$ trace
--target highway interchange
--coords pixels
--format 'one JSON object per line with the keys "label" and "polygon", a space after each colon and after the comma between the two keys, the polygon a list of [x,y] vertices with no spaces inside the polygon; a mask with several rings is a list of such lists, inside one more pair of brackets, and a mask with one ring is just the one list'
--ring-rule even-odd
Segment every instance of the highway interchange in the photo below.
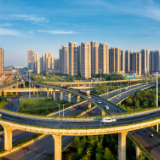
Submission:
{"label": "highway interchange", "polygon": [[[45,159],[49,157],[49,156],[53,154],[54,150],[53,149],[53,140],[52,136],[48,135],[49,136],[45,136],[44,138],[25,148],[7,156],[4,158],[11,159],[15,159],[16,156],[16,159],[26,159],[26,160],[30,158],[31,159],[36,158],[41,159]],[[74,137],[68,137],[64,136],[62,142],[63,142],[63,146],[69,142]],[[111,106],[110,107],[111,112],[117,113],[116,107],[115,109],[113,106],[113,110]],[[115,91],[115,93],[109,94],[108,93],[108,97],[113,96],[115,94],[117,94],[118,91]],[[68,116],[67,113],[71,112],[67,110],[65,116]],[[14,119],[15,121],[15,117],[11,117],[12,121]],[[102,101],[102,106],[103,104],[108,104]],[[99,126],[99,122],[96,122],[98,125]],[[158,113],[157,113],[158,115],[160,114]],[[95,114],[90,114],[93,115]],[[25,119],[24,121],[26,121]],[[28,119],[27,121],[29,121]],[[40,123],[39,121],[38,123]],[[43,146],[42,144],[43,142]],[[2,157],[1,159],[3,159]],[[93,96],[92,97],[93,99]],[[5,119],[5,116],[4,117]]]}

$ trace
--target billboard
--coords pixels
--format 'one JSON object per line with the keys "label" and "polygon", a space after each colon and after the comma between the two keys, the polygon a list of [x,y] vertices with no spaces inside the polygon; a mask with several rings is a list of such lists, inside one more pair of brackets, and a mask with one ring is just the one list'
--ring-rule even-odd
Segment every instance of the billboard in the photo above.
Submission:
{"label": "billboard", "polygon": [[135,78],[135,74],[131,74],[133,75],[126,75],[126,78],[132,79],[130,78]]}

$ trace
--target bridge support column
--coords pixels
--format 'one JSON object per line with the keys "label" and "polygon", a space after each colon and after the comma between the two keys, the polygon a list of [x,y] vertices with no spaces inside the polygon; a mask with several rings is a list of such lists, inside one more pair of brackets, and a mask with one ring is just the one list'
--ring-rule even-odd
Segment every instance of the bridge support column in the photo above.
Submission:
{"label": "bridge support column", "polygon": [[126,136],[128,132],[121,132],[123,133],[118,133],[118,160],[126,160]]}
{"label": "bridge support column", "polygon": [[77,103],[81,102],[80,101],[80,96],[77,96]]}
{"label": "bridge support column", "polygon": [[157,124],[156,127],[156,131],[159,132],[159,124]]}
{"label": "bridge support column", "polygon": [[56,92],[53,88],[53,98],[55,101],[56,97]]}
{"label": "bridge support column", "polygon": [[8,126],[3,126],[4,130],[4,149],[7,150],[11,150],[12,148],[12,128]]}
{"label": "bridge support column", "polygon": [[23,84],[23,88],[25,88],[25,81]]}
{"label": "bridge support column", "polygon": [[63,91],[60,91],[60,100],[63,100]]}
{"label": "bridge support column", "polygon": [[138,160],[141,155],[141,151],[137,145],[136,146],[136,159]]}
{"label": "bridge support column", "polygon": [[79,84],[77,84],[77,87],[79,87]]}
{"label": "bridge support column", "polygon": [[49,88],[47,88],[47,99],[49,96]]}
{"label": "bridge support column", "polygon": [[105,116],[106,114],[102,109],[102,116]]}
{"label": "bridge support column", "polygon": [[68,93],[68,102],[71,102],[71,93]]}
{"label": "bridge support column", "polygon": [[33,95],[35,95],[35,91],[33,91]]}
{"label": "bridge support column", "polygon": [[2,91],[0,91],[0,96],[2,96]]}
{"label": "bridge support column", "polygon": [[91,84],[89,82],[89,87],[91,87]]}
{"label": "bridge support column", "polygon": [[52,95],[52,91],[50,91],[50,95]]}
{"label": "bridge support column", "polygon": [[4,97],[7,97],[7,92],[4,92]]}
{"label": "bridge support column", "polygon": [[88,108],[91,108],[91,103],[92,102],[88,101]]}
{"label": "bridge support column", "polygon": [[54,159],[57,160],[62,160],[62,136],[60,135],[52,135],[54,139]]}

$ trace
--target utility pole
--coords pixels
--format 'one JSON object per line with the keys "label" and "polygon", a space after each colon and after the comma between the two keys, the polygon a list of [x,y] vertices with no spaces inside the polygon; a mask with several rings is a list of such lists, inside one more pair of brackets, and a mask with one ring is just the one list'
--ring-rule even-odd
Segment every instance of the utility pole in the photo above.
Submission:
{"label": "utility pole", "polygon": [[158,107],[158,79],[159,73],[157,71],[156,82],[156,107]]}

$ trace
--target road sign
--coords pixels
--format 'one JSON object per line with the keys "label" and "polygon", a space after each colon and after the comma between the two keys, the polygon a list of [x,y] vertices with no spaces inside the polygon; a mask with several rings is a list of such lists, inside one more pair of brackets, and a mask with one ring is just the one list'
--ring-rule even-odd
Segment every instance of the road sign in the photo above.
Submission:
{"label": "road sign", "polygon": [[131,75],[126,75],[126,78],[132,79],[130,78],[135,78],[135,74]]}

